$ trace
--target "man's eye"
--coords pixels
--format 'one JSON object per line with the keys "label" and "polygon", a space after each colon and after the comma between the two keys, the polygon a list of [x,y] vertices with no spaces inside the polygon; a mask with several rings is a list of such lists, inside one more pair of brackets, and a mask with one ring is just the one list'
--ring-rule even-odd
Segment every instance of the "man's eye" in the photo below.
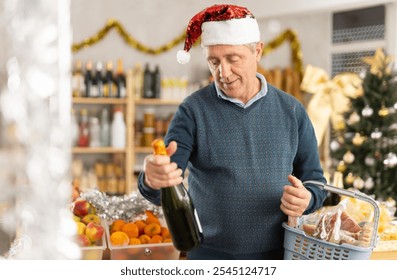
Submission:
{"label": "man's eye", "polygon": [[219,63],[219,61],[217,60],[210,60],[209,63],[213,66],[217,66]]}
{"label": "man's eye", "polygon": [[239,57],[232,57],[228,59],[230,60],[228,61],[233,62],[238,62],[239,61]]}

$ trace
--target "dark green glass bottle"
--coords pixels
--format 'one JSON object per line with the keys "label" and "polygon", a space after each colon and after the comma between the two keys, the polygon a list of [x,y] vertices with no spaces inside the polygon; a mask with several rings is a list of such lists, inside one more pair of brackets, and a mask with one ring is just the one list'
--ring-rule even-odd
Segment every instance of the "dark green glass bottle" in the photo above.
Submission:
{"label": "dark green glass bottle", "polygon": [[[181,251],[189,251],[198,246],[202,240],[202,231],[198,216],[192,200],[188,192],[182,182],[181,184],[169,187],[161,188],[161,200],[163,212],[174,246]],[[166,152],[164,143],[162,139],[156,139],[152,145],[156,155],[167,155]]]}

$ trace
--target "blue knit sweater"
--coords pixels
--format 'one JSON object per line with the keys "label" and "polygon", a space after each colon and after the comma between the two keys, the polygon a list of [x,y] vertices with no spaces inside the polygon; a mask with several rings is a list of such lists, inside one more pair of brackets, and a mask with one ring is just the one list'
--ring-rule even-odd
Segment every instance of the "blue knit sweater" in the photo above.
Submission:
{"label": "blue knit sweater", "polygon": [[[177,152],[171,158],[182,170],[189,169],[188,183],[190,193],[198,213],[203,228],[204,240],[202,246],[215,250],[232,254],[253,254],[283,248],[283,230],[281,223],[287,219],[280,209],[283,186],[289,183],[286,176],[293,174],[301,180],[316,180],[325,182],[319,160],[317,144],[313,128],[304,108],[295,98],[269,85],[267,95],[245,109],[230,102],[217,97],[214,83],[187,97],[179,107],[170,125],[166,138],[166,144],[175,139],[178,145]],[[308,186],[313,198],[305,214],[312,212],[321,206],[327,194],[315,187]],[[160,204],[160,192],[143,185],[143,173],[141,173],[138,182],[140,192],[149,200],[156,204]]]}

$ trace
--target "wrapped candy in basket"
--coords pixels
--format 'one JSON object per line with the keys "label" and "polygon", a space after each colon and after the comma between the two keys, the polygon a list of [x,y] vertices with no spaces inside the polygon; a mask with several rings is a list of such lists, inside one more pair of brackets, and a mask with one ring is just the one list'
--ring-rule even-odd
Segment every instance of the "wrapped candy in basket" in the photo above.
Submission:
{"label": "wrapped candy in basket", "polygon": [[380,213],[380,209],[376,201],[372,198],[358,191],[351,191],[334,187],[330,185],[315,181],[305,181],[304,185],[314,185],[327,191],[347,197],[361,200],[372,206],[373,210],[366,213],[358,213],[357,208],[347,199],[343,199],[338,205],[328,208],[323,208],[312,214],[300,217],[296,227],[291,227],[286,223],[282,223],[285,230],[284,245],[284,259],[289,260],[362,260],[369,259],[378,240],[378,228]]}

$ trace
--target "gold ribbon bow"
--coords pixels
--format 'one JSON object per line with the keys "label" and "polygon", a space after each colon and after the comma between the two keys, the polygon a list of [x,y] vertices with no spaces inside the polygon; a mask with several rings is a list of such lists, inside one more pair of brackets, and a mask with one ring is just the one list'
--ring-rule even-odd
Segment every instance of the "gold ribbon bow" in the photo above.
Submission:
{"label": "gold ribbon bow", "polygon": [[362,86],[361,85],[362,81],[357,74],[351,73],[342,73],[337,75],[331,80],[329,80],[328,75],[323,69],[308,65],[305,70],[304,76],[300,88],[303,91],[314,95],[309,102],[307,109],[308,114],[313,124],[317,140],[318,140],[318,146],[321,145],[327,132],[330,121],[334,130],[342,130],[345,126],[343,115],[344,112],[349,109],[349,98],[357,98],[363,94]]}

